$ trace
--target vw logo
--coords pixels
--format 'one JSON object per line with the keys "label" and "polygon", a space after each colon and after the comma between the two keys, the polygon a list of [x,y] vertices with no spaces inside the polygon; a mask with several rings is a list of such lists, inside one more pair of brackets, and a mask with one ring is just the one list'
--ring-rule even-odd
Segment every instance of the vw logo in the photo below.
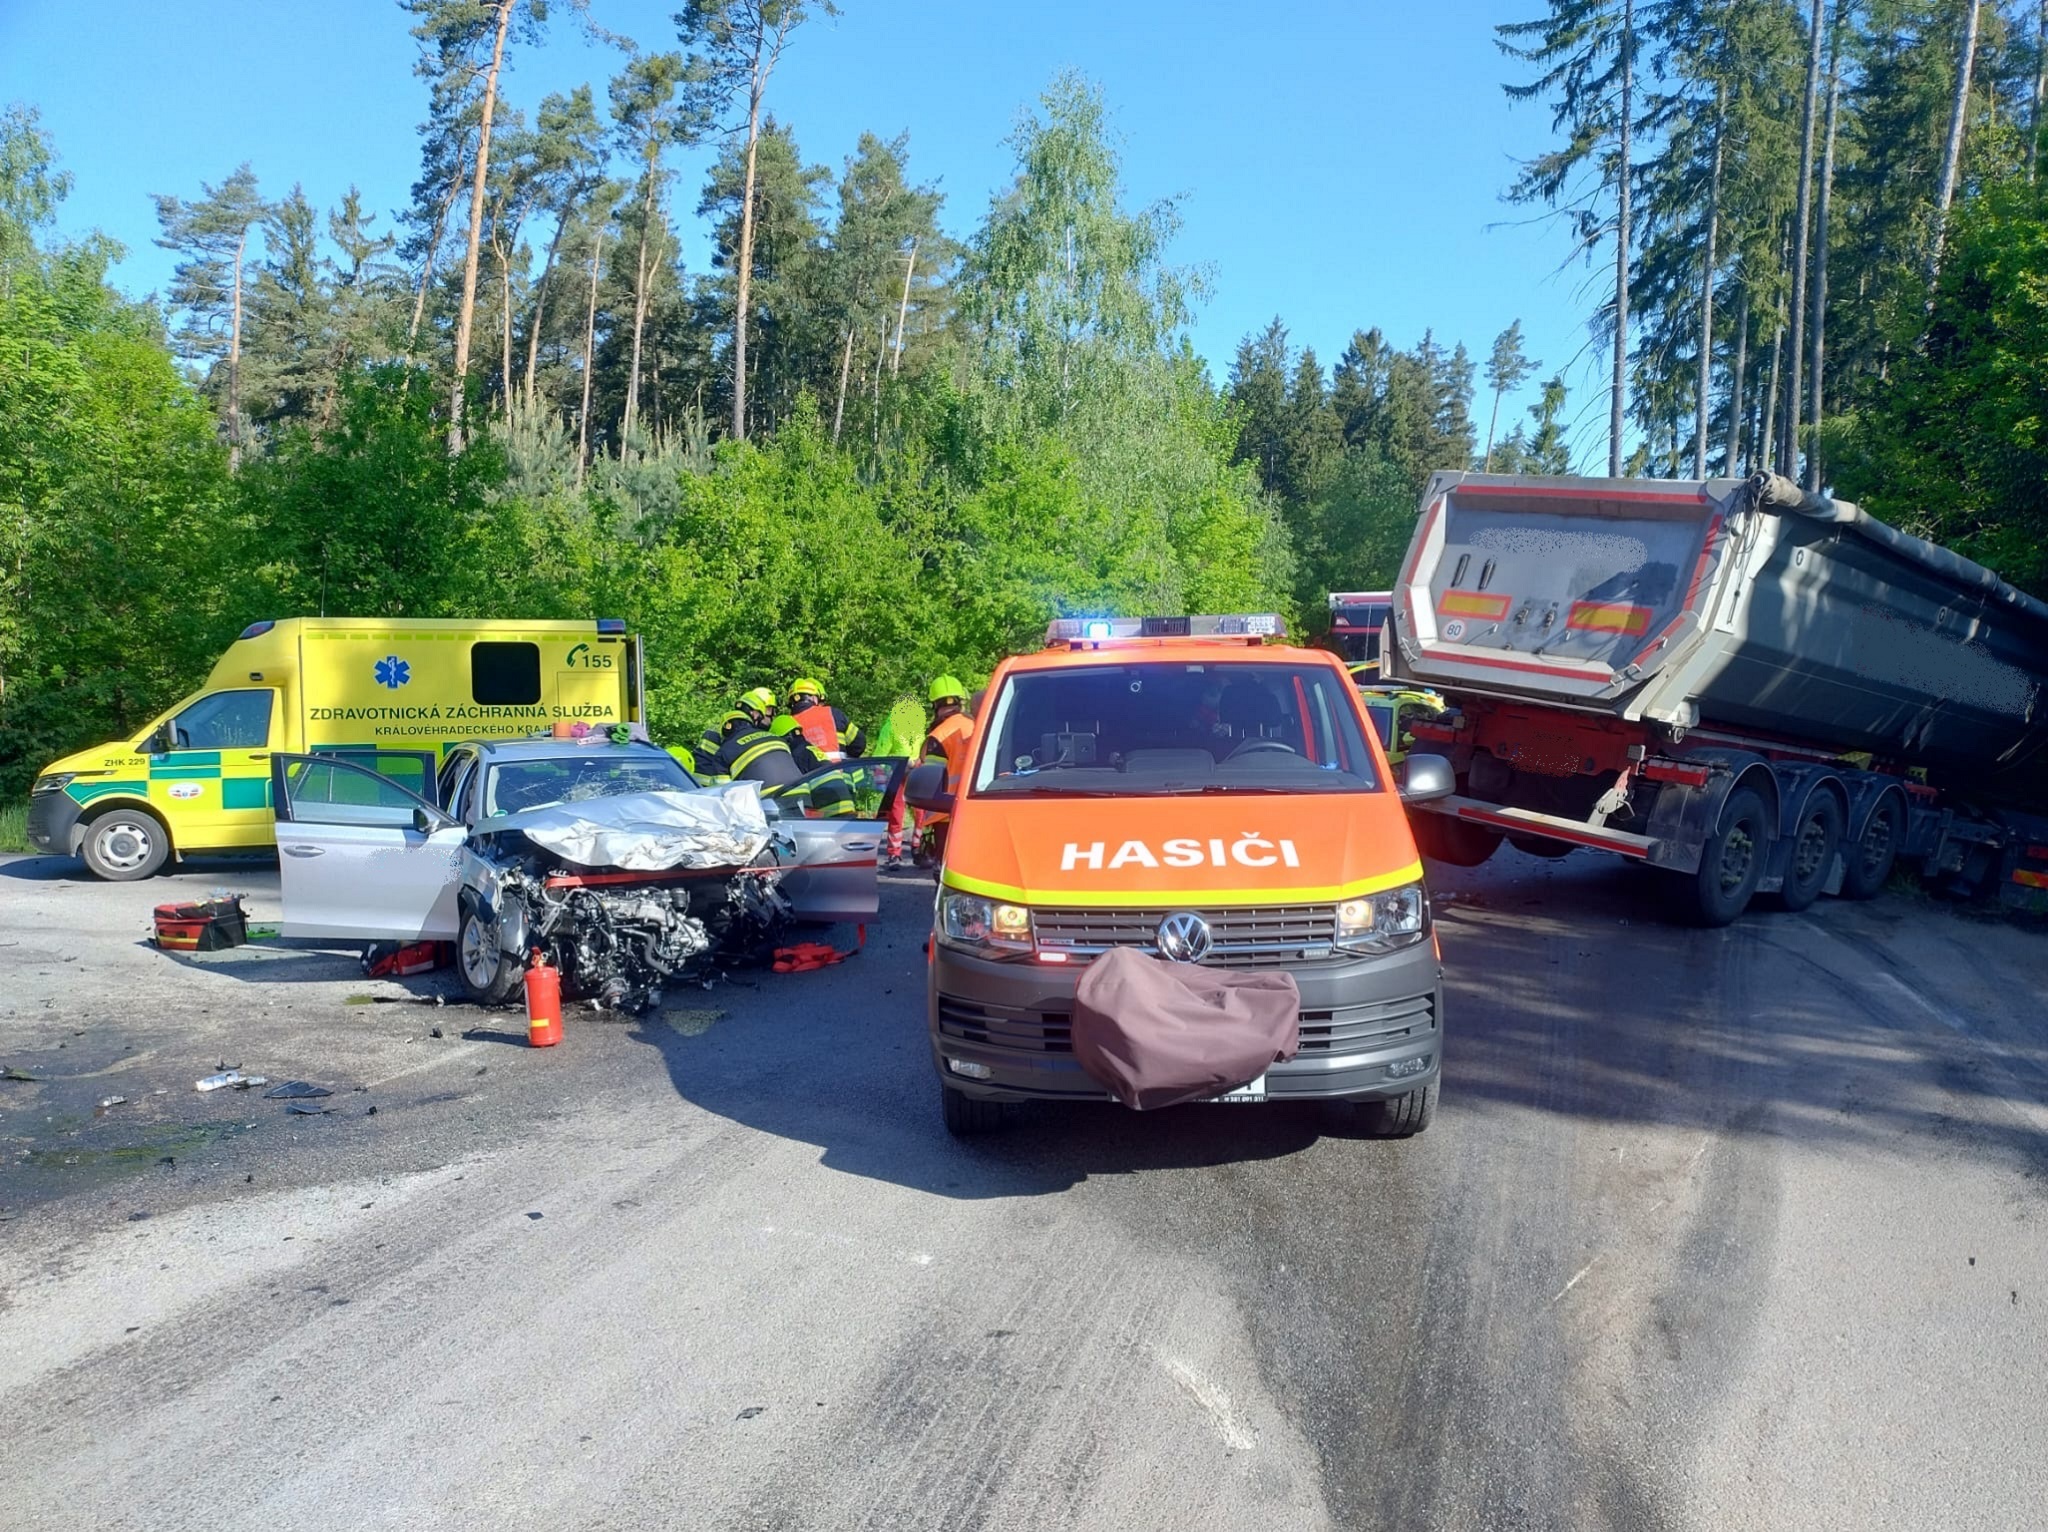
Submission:
{"label": "vw logo", "polygon": [[1197,913],[1182,911],[1169,914],[1158,924],[1156,940],[1159,952],[1167,959],[1181,963],[1199,963],[1210,953],[1213,938],[1208,923]]}

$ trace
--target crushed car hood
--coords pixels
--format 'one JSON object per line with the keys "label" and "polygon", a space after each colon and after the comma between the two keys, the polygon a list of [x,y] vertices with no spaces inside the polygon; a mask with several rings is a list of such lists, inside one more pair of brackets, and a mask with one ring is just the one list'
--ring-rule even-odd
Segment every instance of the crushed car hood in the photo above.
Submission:
{"label": "crushed car hood", "polygon": [[769,844],[771,834],[755,782],[740,782],[689,792],[650,792],[567,802],[486,821],[471,838],[515,832],[562,860],[583,867],[645,871],[745,867]]}

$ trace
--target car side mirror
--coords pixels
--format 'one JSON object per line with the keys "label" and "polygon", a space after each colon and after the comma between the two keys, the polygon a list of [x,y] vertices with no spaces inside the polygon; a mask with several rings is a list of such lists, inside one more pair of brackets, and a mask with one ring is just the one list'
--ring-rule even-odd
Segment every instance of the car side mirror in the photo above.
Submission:
{"label": "car side mirror", "polygon": [[1450,761],[1442,756],[1430,754],[1411,754],[1396,766],[1394,771],[1397,790],[1403,802],[1410,804],[1432,801],[1453,795],[1456,791],[1455,773]]}
{"label": "car side mirror", "polygon": [[938,761],[914,766],[907,775],[904,792],[905,801],[914,809],[930,812],[950,813],[954,804],[954,794],[945,789],[946,766]]}
{"label": "car side mirror", "polygon": [[425,807],[416,807],[413,812],[412,823],[414,830],[423,835],[430,834],[437,826],[437,821]]}

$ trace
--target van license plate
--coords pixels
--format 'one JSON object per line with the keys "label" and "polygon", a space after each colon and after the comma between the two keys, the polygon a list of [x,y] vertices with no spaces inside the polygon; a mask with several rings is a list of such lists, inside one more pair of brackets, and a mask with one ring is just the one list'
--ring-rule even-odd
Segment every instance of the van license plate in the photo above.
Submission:
{"label": "van license plate", "polygon": [[1243,1103],[1262,1102],[1267,1099],[1266,1076],[1262,1075],[1253,1080],[1212,1099],[1220,1103]]}

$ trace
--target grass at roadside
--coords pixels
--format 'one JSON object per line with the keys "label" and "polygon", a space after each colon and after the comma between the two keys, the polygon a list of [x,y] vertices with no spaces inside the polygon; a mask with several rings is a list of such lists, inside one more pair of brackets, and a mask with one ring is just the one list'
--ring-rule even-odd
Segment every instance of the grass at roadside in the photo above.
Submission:
{"label": "grass at roadside", "polygon": [[0,852],[24,852],[30,849],[26,839],[27,806],[23,804],[0,804]]}

